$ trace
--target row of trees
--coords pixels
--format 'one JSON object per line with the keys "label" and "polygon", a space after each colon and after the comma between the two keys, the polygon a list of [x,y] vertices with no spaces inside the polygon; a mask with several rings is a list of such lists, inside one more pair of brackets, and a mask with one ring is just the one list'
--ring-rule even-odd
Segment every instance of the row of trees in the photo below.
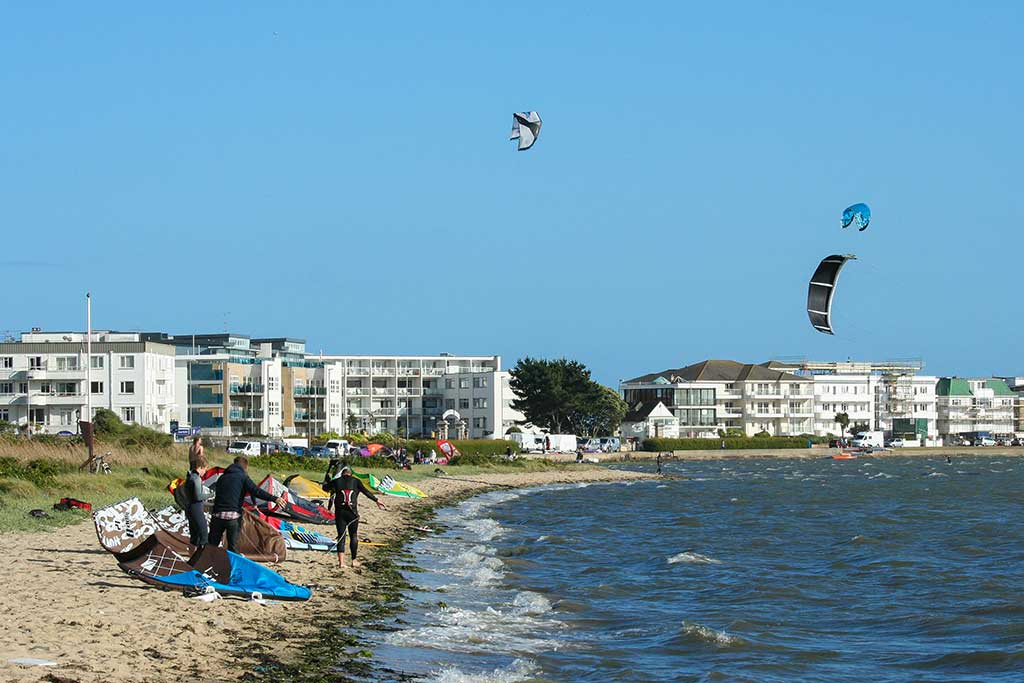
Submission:
{"label": "row of trees", "polygon": [[528,421],[553,433],[570,433],[587,437],[612,435],[625,416],[628,408],[617,392],[592,380],[589,369],[582,363],[564,358],[551,360],[526,357],[520,360],[510,372],[510,386],[519,397],[511,406],[525,415]]}

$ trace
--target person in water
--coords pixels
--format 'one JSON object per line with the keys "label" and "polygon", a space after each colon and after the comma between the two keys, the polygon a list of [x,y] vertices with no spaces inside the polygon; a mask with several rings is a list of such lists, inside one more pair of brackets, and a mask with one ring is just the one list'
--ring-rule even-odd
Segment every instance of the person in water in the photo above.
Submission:
{"label": "person in water", "polygon": [[660,475],[662,474],[662,456],[661,452],[658,452],[657,457],[657,474]]}
{"label": "person in water", "polygon": [[344,465],[336,476],[333,471],[338,462],[332,461],[329,465],[323,484],[323,489],[332,496],[334,501],[336,530],[338,535],[337,548],[338,564],[339,568],[345,568],[344,553],[345,536],[348,536],[353,569],[360,566],[357,560],[358,546],[358,527],[360,518],[358,512],[358,497],[360,493],[374,501],[379,509],[386,510],[386,506],[367,488],[359,478],[353,476],[350,466]]}
{"label": "person in water", "polygon": [[208,464],[204,455],[200,453],[192,463],[184,484],[186,505],[185,512],[189,527],[189,541],[191,545],[200,548],[208,544],[209,532],[206,517],[203,509],[204,501],[213,497],[213,493],[206,490],[203,484],[203,476],[208,472]]}

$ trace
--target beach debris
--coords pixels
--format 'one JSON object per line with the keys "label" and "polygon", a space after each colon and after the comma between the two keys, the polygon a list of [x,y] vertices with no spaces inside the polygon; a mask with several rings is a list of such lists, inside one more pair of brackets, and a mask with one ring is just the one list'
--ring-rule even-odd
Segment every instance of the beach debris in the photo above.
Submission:
{"label": "beach debris", "polygon": [[513,126],[509,140],[518,140],[518,151],[524,151],[531,148],[539,135],[542,123],[538,113],[534,111],[527,112],[517,112],[513,114]]}
{"label": "beach debris", "polygon": [[807,299],[807,312],[811,325],[820,332],[830,335],[834,334],[831,318],[832,304],[836,286],[841,271],[848,261],[856,259],[856,255],[830,255],[820,262],[810,280]]}
{"label": "beach debris", "polygon": [[37,666],[48,667],[57,666],[57,662],[53,661],[29,657],[23,657],[21,658],[16,658],[8,660],[11,663],[26,666]]}
{"label": "beach debris", "polygon": [[186,593],[186,597],[207,603],[222,599],[222,597],[213,586],[205,586],[201,591],[195,594],[191,594]]}
{"label": "beach debris", "polygon": [[871,212],[869,206],[863,203],[857,203],[846,208],[843,212],[841,220],[841,227],[844,229],[851,226],[857,227],[859,231],[863,231],[868,227],[871,217]]}
{"label": "beach debris", "polygon": [[34,509],[29,511],[29,516],[36,518],[49,518],[50,516],[48,513],[41,509]]}

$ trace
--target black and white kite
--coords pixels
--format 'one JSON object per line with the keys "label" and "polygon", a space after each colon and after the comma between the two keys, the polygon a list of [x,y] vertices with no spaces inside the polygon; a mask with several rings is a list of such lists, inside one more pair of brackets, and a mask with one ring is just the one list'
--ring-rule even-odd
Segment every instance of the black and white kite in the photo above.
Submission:
{"label": "black and white kite", "polygon": [[857,258],[852,255],[831,255],[822,260],[813,274],[809,284],[807,303],[807,312],[812,326],[819,331],[828,334],[834,334],[831,319],[831,310],[836,286],[841,271],[847,262]]}
{"label": "black and white kite", "polygon": [[514,140],[518,139],[518,151],[524,151],[530,149],[533,145],[539,135],[542,123],[538,113],[534,111],[528,112],[517,112],[513,114],[513,125],[510,140]]}

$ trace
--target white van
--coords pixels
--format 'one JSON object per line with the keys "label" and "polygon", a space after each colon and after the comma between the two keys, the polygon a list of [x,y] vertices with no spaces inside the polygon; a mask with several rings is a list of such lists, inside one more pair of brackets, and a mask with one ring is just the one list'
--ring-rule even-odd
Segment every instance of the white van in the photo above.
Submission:
{"label": "white van", "polygon": [[253,457],[261,455],[261,444],[257,441],[232,441],[226,450],[230,454],[237,454],[244,455],[248,457]]}
{"label": "white van", "polygon": [[331,439],[326,442],[324,446],[329,456],[336,457],[343,457],[349,454],[350,446],[349,441],[342,439]]}

